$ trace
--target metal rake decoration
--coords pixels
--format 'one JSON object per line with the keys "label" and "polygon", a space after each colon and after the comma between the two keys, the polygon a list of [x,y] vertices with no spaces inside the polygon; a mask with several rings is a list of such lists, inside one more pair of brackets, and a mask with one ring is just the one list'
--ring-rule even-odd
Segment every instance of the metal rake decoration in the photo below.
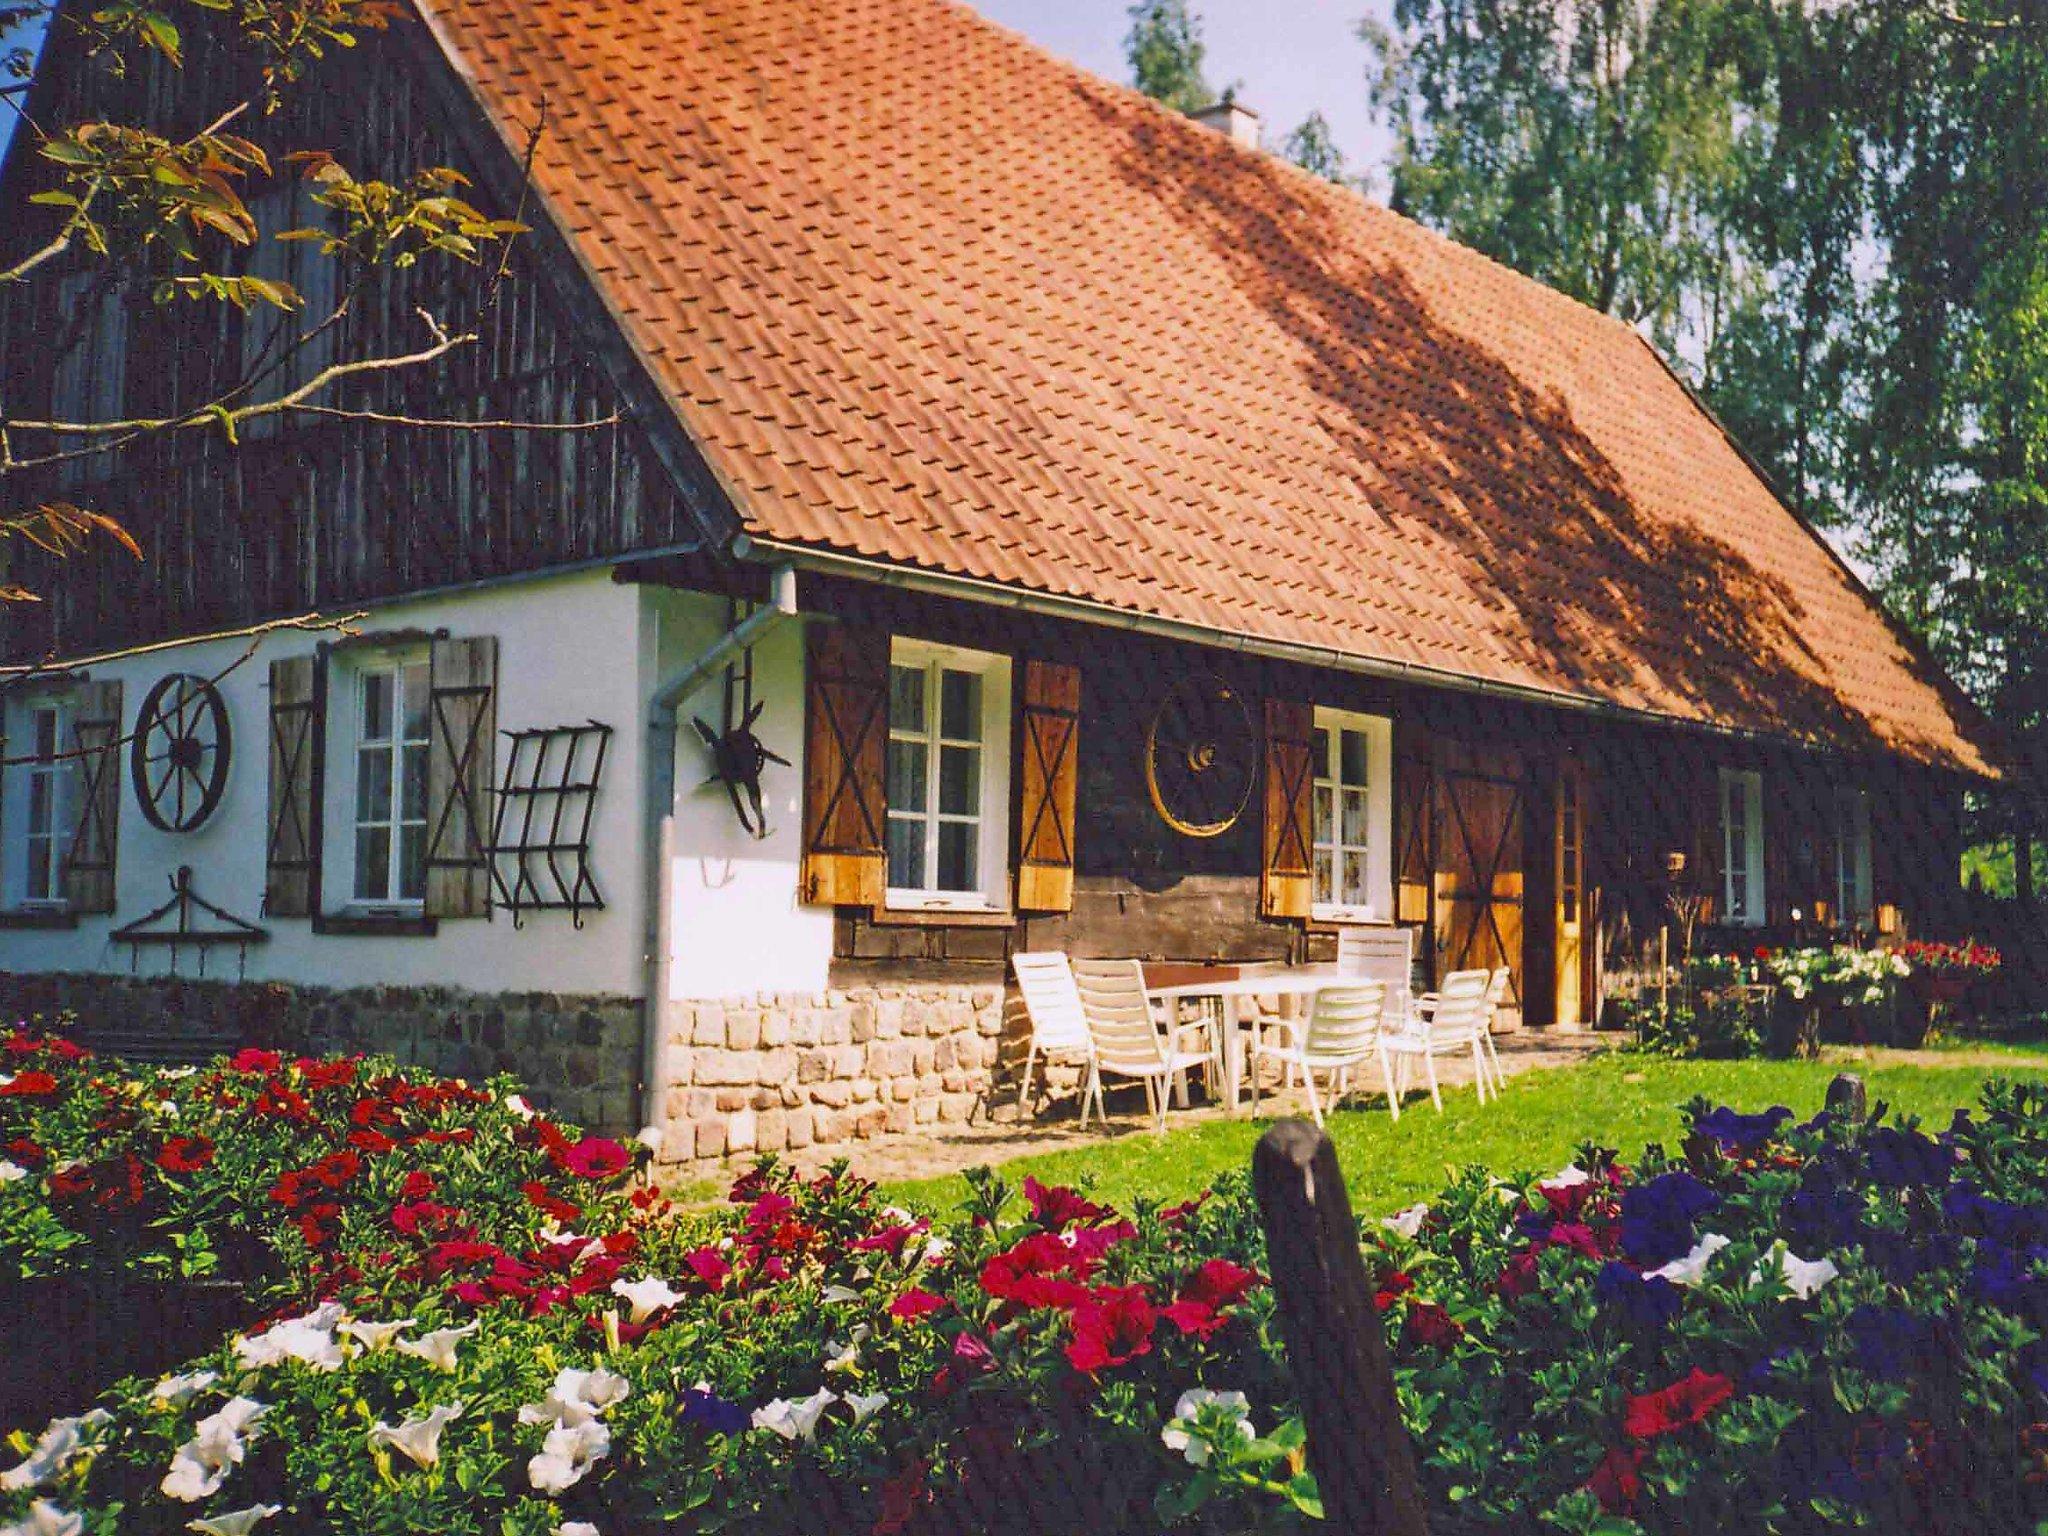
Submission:
{"label": "metal rake decoration", "polygon": [[712,756],[713,771],[704,784],[723,783],[742,828],[757,840],[769,837],[760,778],[769,762],[791,767],[789,760],[767,748],[753,729],[766,707],[753,698],[753,656],[750,648],[738,665],[726,668],[723,702],[723,730],[716,730],[700,717],[692,716],[692,723]]}

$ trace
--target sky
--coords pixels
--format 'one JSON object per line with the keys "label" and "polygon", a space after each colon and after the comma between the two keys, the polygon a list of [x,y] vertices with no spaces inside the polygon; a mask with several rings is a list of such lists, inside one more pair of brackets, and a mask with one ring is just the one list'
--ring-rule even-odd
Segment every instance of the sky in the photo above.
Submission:
{"label": "sky", "polygon": [[[1239,81],[1238,100],[1259,112],[1267,139],[1274,146],[1311,111],[1322,110],[1351,171],[1383,171],[1390,139],[1383,126],[1373,123],[1367,104],[1368,51],[1356,35],[1357,19],[1371,11],[1385,21],[1391,14],[1391,0],[1192,0],[1207,49],[1204,73],[1218,90]],[[984,15],[1098,75],[1129,82],[1122,46],[1129,25],[1128,0],[967,0]],[[1375,178],[1383,194],[1384,174]]]}

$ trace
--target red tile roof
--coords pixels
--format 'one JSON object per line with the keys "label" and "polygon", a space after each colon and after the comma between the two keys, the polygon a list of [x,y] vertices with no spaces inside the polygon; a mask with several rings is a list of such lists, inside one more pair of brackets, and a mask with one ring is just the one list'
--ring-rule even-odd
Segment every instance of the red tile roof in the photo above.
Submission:
{"label": "red tile roof", "polygon": [[512,145],[548,107],[534,175],[755,535],[1109,604],[1148,615],[1705,722],[1895,752],[1968,772],[1989,772],[1997,754],[1971,710],[1774,495],[1634,331],[1378,207],[1057,60],[946,0],[427,0],[444,38]]}

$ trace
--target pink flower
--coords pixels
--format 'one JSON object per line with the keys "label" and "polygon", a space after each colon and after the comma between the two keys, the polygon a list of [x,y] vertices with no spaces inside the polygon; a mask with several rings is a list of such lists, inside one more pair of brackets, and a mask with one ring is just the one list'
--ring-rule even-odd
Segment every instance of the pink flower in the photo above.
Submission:
{"label": "pink flower", "polygon": [[715,1248],[701,1247],[683,1255],[683,1262],[693,1275],[709,1289],[719,1289],[731,1272],[731,1265]]}
{"label": "pink flower", "polygon": [[913,1288],[896,1297],[887,1309],[889,1315],[898,1321],[915,1322],[943,1309],[950,1304],[946,1298],[922,1289]]}
{"label": "pink flower", "polygon": [[1023,1191],[1030,1208],[1032,1219],[1040,1226],[1056,1232],[1078,1224],[1093,1224],[1115,1214],[1111,1208],[1090,1202],[1073,1189],[1059,1186],[1047,1187],[1027,1173],[1023,1181]]}

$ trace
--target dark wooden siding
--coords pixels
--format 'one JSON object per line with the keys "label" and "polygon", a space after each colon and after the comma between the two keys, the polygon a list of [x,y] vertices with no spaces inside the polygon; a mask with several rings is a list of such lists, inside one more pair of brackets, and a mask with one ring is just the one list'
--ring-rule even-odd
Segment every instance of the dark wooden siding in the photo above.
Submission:
{"label": "dark wooden siding", "polygon": [[[55,564],[28,557],[15,570],[50,601],[0,612],[7,659],[87,652],[102,647],[701,541],[719,515],[701,481],[684,493],[650,443],[649,421],[671,454],[678,429],[647,408],[646,385],[586,284],[543,225],[518,241],[505,272],[428,257],[410,271],[372,273],[324,349],[297,370],[302,378],[323,360],[415,352],[432,340],[415,311],[425,307],[453,334],[478,330],[480,342],[418,369],[363,377],[320,397],[322,403],[432,418],[579,421],[628,412],[619,424],[583,433],[451,432],[299,416],[253,427],[235,447],[215,431],[176,433],[27,487],[119,516],[147,551],[144,565],[104,550]],[[92,347],[98,320],[118,310],[126,345],[72,365],[60,382],[106,397],[110,368],[130,415],[186,410],[232,384],[276,317],[110,289],[101,270],[64,262],[0,293],[0,402],[11,419],[76,415],[83,401],[53,399],[66,342]],[[249,188],[249,203],[281,228],[310,220],[281,155],[301,146],[331,149],[355,174],[398,177],[424,165],[451,164],[479,182],[471,196],[495,216],[519,211],[503,146],[481,134],[417,23],[409,20],[313,78],[286,113],[247,129],[279,161],[277,181]],[[207,120],[231,95],[220,49],[202,34],[191,39],[186,70],[143,69],[123,83],[63,58],[38,86],[39,110],[57,122],[97,112],[182,133]],[[38,170],[20,133],[3,184],[10,218],[20,209]],[[285,248],[270,245],[264,270],[314,288],[320,265],[277,268]],[[14,449],[23,457],[47,444],[18,432]]]}

